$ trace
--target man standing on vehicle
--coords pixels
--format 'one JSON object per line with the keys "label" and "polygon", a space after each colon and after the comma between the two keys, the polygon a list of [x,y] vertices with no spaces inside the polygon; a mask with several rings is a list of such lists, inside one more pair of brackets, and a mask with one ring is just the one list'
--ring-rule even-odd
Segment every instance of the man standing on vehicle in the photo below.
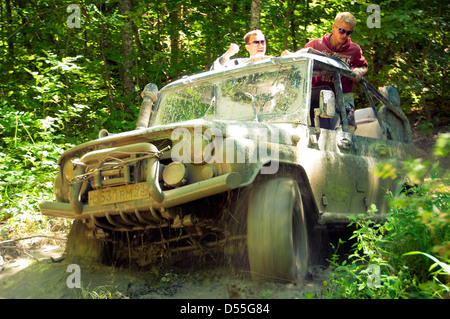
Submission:
{"label": "man standing on vehicle", "polygon": [[[341,59],[351,67],[356,76],[353,80],[342,76],[341,81],[350,132],[354,132],[356,125],[354,115],[355,105],[353,95],[353,83],[360,81],[367,72],[368,68],[368,64],[362,53],[360,46],[351,41],[350,37],[356,25],[356,19],[350,12],[343,12],[336,15],[332,28],[332,33],[326,34],[321,38],[317,38],[312,40],[305,45],[305,48],[313,48],[327,55],[337,57]],[[313,78],[313,87],[326,85],[334,89],[334,85],[332,76],[321,76]]]}
{"label": "man standing on vehicle", "polygon": [[242,58],[230,60],[230,57],[237,53],[239,51],[239,47],[236,43],[232,43],[226,53],[217,59],[214,63],[212,69],[216,70],[245,63],[257,61],[262,59],[266,57],[265,53],[266,51],[266,44],[265,37],[261,30],[255,29],[247,33],[244,37],[245,46],[250,56],[249,58]]}

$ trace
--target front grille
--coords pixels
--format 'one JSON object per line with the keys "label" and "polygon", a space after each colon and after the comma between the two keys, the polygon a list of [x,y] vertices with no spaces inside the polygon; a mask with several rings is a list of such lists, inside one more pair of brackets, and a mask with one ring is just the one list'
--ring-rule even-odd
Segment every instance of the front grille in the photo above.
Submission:
{"label": "front grille", "polygon": [[[149,150],[149,144],[145,143],[140,143],[127,146],[119,147],[113,149],[109,149],[103,154],[86,155],[89,160],[87,166],[85,175],[89,181],[93,189],[97,190],[102,188],[126,185],[142,182],[146,180],[147,160],[152,157],[155,157],[155,153]],[[171,139],[162,139],[149,142],[159,150],[163,150],[173,145]]]}

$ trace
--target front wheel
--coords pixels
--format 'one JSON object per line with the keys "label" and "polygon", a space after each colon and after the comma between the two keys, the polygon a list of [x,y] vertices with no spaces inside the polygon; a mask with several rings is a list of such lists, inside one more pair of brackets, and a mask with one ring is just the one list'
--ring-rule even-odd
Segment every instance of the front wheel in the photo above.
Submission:
{"label": "front wheel", "polygon": [[66,257],[71,258],[81,258],[90,260],[96,262],[102,262],[105,255],[106,247],[106,243],[95,238],[91,238],[87,235],[90,231],[86,224],[79,220],[74,220],[67,238],[67,241],[65,249],[65,253]]}
{"label": "front wheel", "polygon": [[296,281],[306,276],[309,258],[307,227],[302,203],[300,190],[296,182],[289,178],[278,178],[260,184],[250,193],[247,222],[247,237],[248,253],[251,273],[254,280],[275,280]]}

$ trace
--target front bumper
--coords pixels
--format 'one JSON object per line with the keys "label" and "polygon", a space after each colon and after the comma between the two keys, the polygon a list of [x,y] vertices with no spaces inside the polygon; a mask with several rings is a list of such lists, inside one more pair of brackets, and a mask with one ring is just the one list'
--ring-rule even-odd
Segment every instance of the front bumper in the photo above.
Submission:
{"label": "front bumper", "polygon": [[234,172],[222,175],[216,177],[162,192],[163,196],[163,200],[159,202],[150,196],[147,198],[131,201],[98,206],[82,205],[75,209],[70,203],[43,201],[40,207],[42,214],[48,216],[75,219],[87,219],[104,217],[108,215],[112,216],[140,211],[148,211],[152,209],[170,208],[203,198],[231,190],[239,187],[242,181],[241,174]]}

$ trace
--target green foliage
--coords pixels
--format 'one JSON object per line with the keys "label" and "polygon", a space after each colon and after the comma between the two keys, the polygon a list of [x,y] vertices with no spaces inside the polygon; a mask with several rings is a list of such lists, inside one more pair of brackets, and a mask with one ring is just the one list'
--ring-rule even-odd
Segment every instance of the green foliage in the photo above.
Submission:
{"label": "green foliage", "polygon": [[[377,208],[373,205],[366,215],[351,218],[351,226],[356,227],[350,240],[356,240],[351,255],[341,263],[337,252],[340,247],[333,247],[337,250],[331,261],[333,272],[328,286],[331,297],[338,298],[447,298],[450,291],[450,284],[448,275],[450,260],[450,217],[449,213],[450,191],[450,175],[448,171],[440,169],[438,165],[415,160],[408,163],[400,169],[410,178],[419,184],[391,197],[391,208],[384,223],[376,223],[370,218]],[[448,135],[441,135],[435,149],[435,154],[445,154],[448,147]],[[375,286],[371,280],[375,277],[372,264],[381,269],[377,277],[380,283]]]}
{"label": "green foliage", "polygon": [[439,135],[439,137],[436,142],[436,146],[433,153],[436,157],[448,158],[450,154],[450,133],[444,133]]}
{"label": "green foliage", "polygon": [[[213,61],[225,52],[232,41],[241,47],[236,57],[247,56],[242,38],[248,30],[251,1],[188,0],[134,1],[131,10],[127,15],[119,14],[121,1],[80,2],[81,28],[69,28],[66,21],[70,14],[66,10],[73,0],[52,1],[1,1],[2,26],[0,33],[0,200],[0,236],[18,236],[23,232],[64,228],[66,221],[43,217],[39,212],[39,202],[53,197],[52,188],[58,156],[69,147],[94,138],[102,127],[113,133],[134,129],[140,101],[137,93],[150,81],[160,87],[181,76],[209,69]],[[448,92],[448,5],[441,1],[326,1],[262,0],[261,5],[261,25],[268,42],[267,54],[276,56],[286,49],[293,51],[301,49],[308,41],[331,31],[332,21],[337,12],[351,11],[359,22],[351,39],[360,45],[369,63],[368,79],[376,85],[392,85],[398,88],[402,99],[402,109],[424,133],[431,134],[440,123],[448,124],[449,97]],[[359,232],[355,237],[359,242],[352,259],[339,269],[349,281],[341,282],[342,287],[329,289],[339,296],[356,297],[355,286],[363,297],[405,297],[423,293],[417,291],[417,283],[430,283],[429,288],[444,283],[435,266],[433,276],[427,271],[435,263],[425,256],[432,256],[442,262],[448,260],[448,233],[448,217],[438,217],[448,210],[448,175],[445,179],[435,164],[412,160],[398,168],[394,162],[382,167],[386,178],[395,178],[405,171],[409,174],[410,181],[420,185],[413,196],[395,198],[389,221],[383,225],[373,224],[368,219],[354,220]],[[366,279],[358,277],[361,273],[367,275],[367,262],[381,266],[382,289],[365,289]],[[126,17],[131,18],[133,51],[129,57],[122,54],[123,33]],[[369,4],[380,4],[381,28],[369,28],[366,21],[370,13],[366,10]],[[129,75],[134,82],[135,96],[125,94],[122,73],[126,60],[133,60]],[[439,138],[435,156],[449,157],[448,134],[446,139]],[[428,172],[434,173],[425,184],[421,182]],[[410,251],[419,251],[425,255],[403,255]],[[343,278],[335,277],[334,286]],[[400,236],[407,233],[407,242]]]}
{"label": "green foliage", "polygon": [[[408,267],[390,259],[392,256],[387,248],[389,240],[386,236],[388,226],[374,223],[369,217],[363,215],[354,218],[351,225],[356,227],[354,235],[348,239],[356,239],[357,241],[354,245],[352,254],[345,260],[339,263],[339,256],[335,253],[331,261],[333,268],[328,286],[330,290],[330,297],[335,298],[352,298],[364,299],[369,298],[373,299],[398,298],[406,298],[410,297],[410,293],[409,288],[415,286],[415,281],[408,276]],[[380,268],[379,274],[375,274],[369,266],[375,266]],[[372,280],[378,278],[379,282],[373,282]],[[345,243],[340,240],[340,244]],[[338,250],[340,246],[334,248]]]}
{"label": "green foliage", "polygon": [[[5,21],[0,38],[0,84],[0,100],[18,111],[30,111],[40,118],[49,116],[63,120],[65,134],[68,138],[82,136],[95,136],[99,129],[105,128],[111,131],[122,131],[133,127],[138,101],[123,94],[121,68],[126,59],[132,59],[134,67],[130,70],[137,94],[149,81],[161,86],[176,78],[208,69],[214,60],[225,52],[231,42],[238,43],[242,50],[235,56],[247,56],[242,37],[248,30],[251,1],[201,1],[195,0],[147,2],[142,0],[134,1],[128,16],[133,24],[133,54],[127,58],[123,56],[121,49],[125,15],[119,14],[120,1],[111,1],[100,4],[80,3],[81,28],[69,28],[67,24],[69,0],[58,1],[58,7],[51,6],[45,1],[37,1],[8,8],[2,3]],[[351,11],[358,21],[352,40],[361,45],[370,65],[368,77],[373,83],[382,85],[391,84],[398,88],[402,97],[404,111],[418,119],[426,119],[420,123],[426,131],[435,123],[448,121],[447,67],[449,54],[445,40],[448,36],[448,11],[442,2],[361,1],[348,2],[336,1],[286,1],[263,0],[261,4],[261,28],[266,34],[268,42],[268,54],[277,56],[285,49],[295,51],[302,48],[308,41],[331,31],[331,25],[336,12]],[[381,28],[370,28],[367,23],[370,13],[366,8],[377,3],[380,7]]]}
{"label": "green foliage", "polygon": [[65,226],[65,222],[52,220],[36,213],[39,209],[39,203],[43,200],[48,200],[52,199],[53,181],[57,167],[57,161],[63,150],[64,144],[58,144],[55,134],[57,130],[56,119],[49,117],[42,119],[36,119],[32,114],[23,112],[4,112],[4,119],[8,120],[0,126],[5,135],[0,143],[2,150],[0,154],[0,220],[8,222],[2,227],[1,234],[5,235],[13,231],[17,234],[38,231],[42,229],[55,230]]}
{"label": "green foliage", "polygon": [[[450,293],[450,287],[448,283],[442,282],[442,278],[448,277],[450,274],[450,260],[448,257],[444,262],[431,255],[418,251],[413,251],[405,254],[406,255],[422,255],[434,261],[434,264],[431,265],[429,269],[433,277],[433,281],[426,282],[420,285],[421,290],[426,291],[433,297],[437,297],[442,299],[447,298]],[[434,268],[438,269],[432,272],[431,272]]]}
{"label": "green foliage", "polygon": [[100,286],[93,288],[92,289],[90,284],[85,289],[82,285],[80,292],[77,291],[78,295],[80,299],[129,299],[126,295],[119,291],[116,286],[112,286],[108,285]]}
{"label": "green foliage", "polygon": [[257,298],[262,299],[269,299],[271,297],[272,293],[273,292],[269,289],[266,290],[260,293],[259,297]]}

